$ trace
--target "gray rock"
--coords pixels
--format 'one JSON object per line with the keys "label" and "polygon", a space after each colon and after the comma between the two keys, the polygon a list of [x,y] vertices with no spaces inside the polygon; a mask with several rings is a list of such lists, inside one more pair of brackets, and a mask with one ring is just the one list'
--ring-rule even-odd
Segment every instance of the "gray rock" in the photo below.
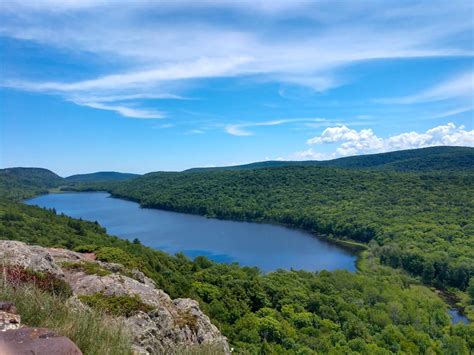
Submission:
{"label": "gray rock", "polygon": [[0,260],[4,263],[11,265],[19,266],[25,268],[29,268],[35,271],[49,273],[62,278],[64,275],[61,269],[54,261],[52,256],[49,252],[48,249],[37,246],[30,246],[18,241],[0,241]]}
{"label": "gray rock", "polygon": [[[189,299],[179,299],[173,300],[163,291],[156,288],[155,283],[138,270],[126,270],[122,265],[113,263],[106,263],[94,260],[93,256],[62,249],[29,246],[20,242],[0,241],[0,259],[8,263],[30,268],[36,271],[52,273],[62,278],[70,285],[74,295],[67,301],[71,308],[77,311],[86,311],[90,309],[80,301],[77,296],[84,295],[92,295],[99,292],[109,296],[138,295],[143,302],[153,307],[152,312],[140,312],[130,317],[121,320],[132,336],[135,354],[172,354],[181,352],[180,349],[188,349],[201,346],[212,347],[212,353],[230,354],[227,340],[200,309],[196,301]],[[97,263],[113,273],[105,276],[89,275],[77,269],[68,269],[62,270],[58,264],[65,261],[72,262],[88,261]],[[124,276],[124,272],[133,277]]]}
{"label": "gray rock", "polygon": [[86,254],[80,253],[65,249],[57,248],[45,248],[48,252],[53,258],[56,263],[61,262],[75,262],[88,261],[91,259],[87,256],[91,254]]}
{"label": "gray rock", "polygon": [[29,328],[28,327],[0,332],[0,354],[5,355],[25,355],[29,354],[42,355],[62,355],[66,354],[71,355],[82,355],[82,353],[76,345],[71,340],[66,337],[59,336],[47,329],[43,328]]}

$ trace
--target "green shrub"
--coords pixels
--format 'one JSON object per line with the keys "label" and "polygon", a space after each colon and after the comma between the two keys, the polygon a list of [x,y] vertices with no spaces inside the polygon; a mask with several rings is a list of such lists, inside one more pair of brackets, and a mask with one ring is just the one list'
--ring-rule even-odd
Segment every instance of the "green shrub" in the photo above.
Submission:
{"label": "green shrub", "polygon": [[63,269],[67,269],[72,270],[81,271],[89,275],[107,276],[107,275],[111,274],[111,272],[103,267],[101,266],[97,263],[87,261],[84,261],[80,262],[64,262],[60,264]]}
{"label": "green shrub", "polygon": [[117,263],[121,264],[126,267],[131,269],[134,268],[140,268],[140,264],[139,260],[130,254],[123,250],[115,247],[100,247],[96,252],[96,258],[101,261],[113,263]]}
{"label": "green shrub", "polygon": [[133,315],[140,311],[147,312],[153,310],[153,307],[142,302],[138,295],[128,296],[129,295],[112,296],[108,296],[101,293],[95,293],[97,294],[79,296],[79,299],[86,304],[94,308],[116,316],[124,316],[128,317]]}
{"label": "green shrub", "polygon": [[99,247],[100,246],[89,244],[85,245],[80,245],[74,248],[74,251],[81,253],[88,253],[95,252]]}

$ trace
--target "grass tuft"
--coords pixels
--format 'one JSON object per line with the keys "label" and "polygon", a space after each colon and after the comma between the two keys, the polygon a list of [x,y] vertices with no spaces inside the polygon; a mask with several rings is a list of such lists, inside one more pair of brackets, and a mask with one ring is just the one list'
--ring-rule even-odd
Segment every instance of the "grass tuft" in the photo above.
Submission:
{"label": "grass tuft", "polygon": [[125,331],[121,323],[99,311],[76,310],[65,302],[64,297],[40,289],[31,283],[12,285],[2,279],[0,283],[0,300],[14,303],[21,317],[22,323],[32,327],[46,327],[63,336],[69,337],[81,350],[84,354],[99,355],[131,354],[131,341],[129,336]]}

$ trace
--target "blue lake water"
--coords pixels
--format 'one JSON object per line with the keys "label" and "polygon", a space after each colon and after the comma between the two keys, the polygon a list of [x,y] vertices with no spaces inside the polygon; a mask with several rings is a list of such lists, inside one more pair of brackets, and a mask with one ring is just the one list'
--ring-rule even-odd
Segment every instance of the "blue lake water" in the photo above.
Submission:
{"label": "blue lake water", "polygon": [[450,309],[449,308],[448,313],[451,319],[452,324],[462,323],[467,324],[469,323],[469,321],[467,317],[459,312],[458,310],[454,309]]}
{"label": "blue lake water", "polygon": [[341,247],[327,242],[305,232],[274,225],[220,220],[193,215],[152,209],[141,208],[137,203],[110,197],[109,193],[97,192],[84,192],[43,195],[26,201],[27,204],[48,208],[55,208],[57,212],[77,218],[99,222],[110,234],[131,240],[138,238],[145,245],[173,254],[181,252],[190,257],[203,255],[218,262],[237,262],[242,265],[258,267],[264,271],[272,271],[278,269],[301,269],[310,271],[344,269],[355,272],[356,255]]}

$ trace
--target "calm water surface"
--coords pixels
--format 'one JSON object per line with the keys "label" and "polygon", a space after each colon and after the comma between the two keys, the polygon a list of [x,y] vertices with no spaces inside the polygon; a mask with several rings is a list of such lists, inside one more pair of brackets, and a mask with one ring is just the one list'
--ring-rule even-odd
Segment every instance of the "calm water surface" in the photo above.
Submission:
{"label": "calm water surface", "polygon": [[165,251],[172,254],[181,252],[190,257],[204,255],[217,262],[236,262],[248,266],[257,266],[266,272],[280,268],[287,269],[303,269],[308,271],[343,269],[354,271],[356,256],[343,248],[318,239],[308,233],[279,226],[264,224],[217,220],[194,215],[151,209],[140,208],[137,203],[110,197],[108,193],[96,192],[88,193],[70,193],[43,195],[26,201],[27,204],[48,208],[55,208],[58,213],[63,213],[70,216],[98,222],[107,229],[107,233],[131,240],[138,238],[145,245]]}
{"label": "calm water surface", "polygon": [[467,324],[469,323],[469,321],[467,317],[459,312],[458,310],[454,309],[450,309],[449,308],[448,313],[450,316],[452,324],[462,323]]}

